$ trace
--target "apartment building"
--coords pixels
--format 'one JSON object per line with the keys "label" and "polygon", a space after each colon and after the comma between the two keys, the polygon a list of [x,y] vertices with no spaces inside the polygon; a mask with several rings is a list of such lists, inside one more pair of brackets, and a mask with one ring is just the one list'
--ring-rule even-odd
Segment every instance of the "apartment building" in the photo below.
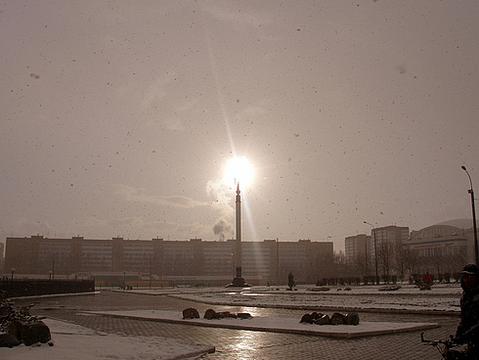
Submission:
{"label": "apartment building", "polygon": [[347,264],[364,263],[368,261],[369,254],[368,249],[370,242],[371,236],[364,234],[357,234],[359,235],[350,236],[345,238],[345,258]]}
{"label": "apartment building", "polygon": [[[17,274],[47,274],[51,272],[58,274],[66,274],[104,272],[154,274],[165,277],[171,276],[178,277],[222,277],[229,280],[233,274],[233,255],[235,240],[221,241],[204,241],[200,239],[191,239],[187,241],[168,241],[158,238],[150,240],[126,240],[120,237],[109,239],[85,239],[81,237],[74,237],[70,239],[51,239],[37,235],[32,237],[18,238],[8,237],[6,243],[6,269],[14,268]],[[242,242],[242,262],[243,274],[247,280],[262,284],[284,282],[289,272],[293,272],[298,282],[311,282],[323,277],[331,277],[331,266],[333,259],[333,242],[317,242],[309,240],[289,241],[265,240],[256,242]]]}

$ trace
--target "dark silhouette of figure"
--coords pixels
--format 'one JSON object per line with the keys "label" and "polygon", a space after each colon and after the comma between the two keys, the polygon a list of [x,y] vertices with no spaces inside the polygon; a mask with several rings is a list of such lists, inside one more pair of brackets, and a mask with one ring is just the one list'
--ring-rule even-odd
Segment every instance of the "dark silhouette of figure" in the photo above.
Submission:
{"label": "dark silhouette of figure", "polygon": [[464,266],[463,271],[460,272],[461,276],[461,286],[463,290],[463,293],[460,304],[461,308],[461,319],[456,332],[455,342],[462,344],[468,344],[469,355],[468,359],[479,359],[479,267],[475,264],[469,264]]}
{"label": "dark silhouette of figure", "polygon": [[291,271],[288,275],[288,284],[289,290],[292,290],[295,286],[296,284],[295,283],[294,276],[292,272]]}

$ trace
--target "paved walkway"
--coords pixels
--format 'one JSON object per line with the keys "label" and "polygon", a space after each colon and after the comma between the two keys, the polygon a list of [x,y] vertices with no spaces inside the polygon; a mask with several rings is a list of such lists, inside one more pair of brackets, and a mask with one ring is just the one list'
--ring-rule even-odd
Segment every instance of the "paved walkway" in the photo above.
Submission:
{"label": "paved walkway", "polygon": [[[210,328],[98,316],[81,314],[81,311],[89,310],[158,309],[181,310],[188,307],[195,307],[201,312],[212,306],[168,297],[116,293],[105,291],[98,295],[40,299],[26,303],[37,303],[33,309],[35,313],[73,322],[83,326],[106,332],[126,335],[163,336],[186,340],[191,342],[216,346],[216,353],[207,355],[205,359],[245,360],[256,359],[260,360],[305,359],[349,359],[353,360],[380,359],[394,360],[399,359],[417,359],[426,360],[441,359],[439,353],[432,347],[420,343],[420,332],[415,332],[345,340],[340,340],[322,337],[225,329]],[[436,322],[440,324],[441,328],[425,331],[428,338],[444,338],[454,333],[459,317],[451,316],[359,313],[361,319],[371,321],[403,321]],[[241,307],[229,307],[213,306],[215,310],[247,311],[257,315],[265,315],[286,314],[300,317],[303,311],[280,309],[264,309]]]}

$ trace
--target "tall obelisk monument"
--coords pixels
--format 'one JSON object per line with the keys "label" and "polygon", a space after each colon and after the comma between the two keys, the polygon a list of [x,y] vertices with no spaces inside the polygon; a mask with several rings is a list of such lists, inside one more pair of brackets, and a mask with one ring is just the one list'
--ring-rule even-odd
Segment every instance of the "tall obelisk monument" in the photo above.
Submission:
{"label": "tall obelisk monument", "polygon": [[239,182],[238,181],[236,192],[236,230],[235,253],[235,268],[236,278],[242,278],[242,270],[241,266],[242,261],[241,250],[241,198],[239,186]]}
{"label": "tall obelisk monument", "polygon": [[245,282],[244,278],[242,276],[242,271],[241,236],[241,199],[240,192],[239,183],[238,181],[236,192],[236,236],[234,250],[234,258],[235,276],[232,283],[232,286],[236,287],[240,287],[249,286]]}

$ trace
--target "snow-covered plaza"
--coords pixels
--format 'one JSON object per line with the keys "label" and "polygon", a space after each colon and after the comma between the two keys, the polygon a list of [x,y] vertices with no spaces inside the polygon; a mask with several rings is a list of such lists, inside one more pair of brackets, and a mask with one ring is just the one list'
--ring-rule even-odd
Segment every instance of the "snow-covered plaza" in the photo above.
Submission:
{"label": "snow-covered plaza", "polygon": [[[53,346],[44,345],[31,347],[0,348],[0,358],[8,360],[47,358],[52,360],[103,359],[138,360],[203,358],[208,359],[327,359],[439,359],[439,355],[433,348],[420,343],[420,333],[424,330],[429,338],[444,338],[453,332],[458,321],[460,288],[457,284],[438,284],[428,291],[422,291],[413,286],[405,285],[396,290],[386,291],[384,287],[372,286],[323,288],[312,286],[300,286],[292,292],[285,287],[217,288],[168,288],[123,290],[105,289],[96,295],[18,299],[19,303],[36,303],[33,309],[36,314],[47,317],[46,321],[52,331]],[[345,313],[353,311],[358,312],[361,320],[359,325],[329,325],[299,324],[302,314],[313,311],[329,314],[335,311]],[[248,320],[232,319],[210,320],[202,319],[204,311],[209,308],[219,311],[248,312],[254,317]],[[197,308],[201,319],[182,320],[182,310],[188,307]]]}

